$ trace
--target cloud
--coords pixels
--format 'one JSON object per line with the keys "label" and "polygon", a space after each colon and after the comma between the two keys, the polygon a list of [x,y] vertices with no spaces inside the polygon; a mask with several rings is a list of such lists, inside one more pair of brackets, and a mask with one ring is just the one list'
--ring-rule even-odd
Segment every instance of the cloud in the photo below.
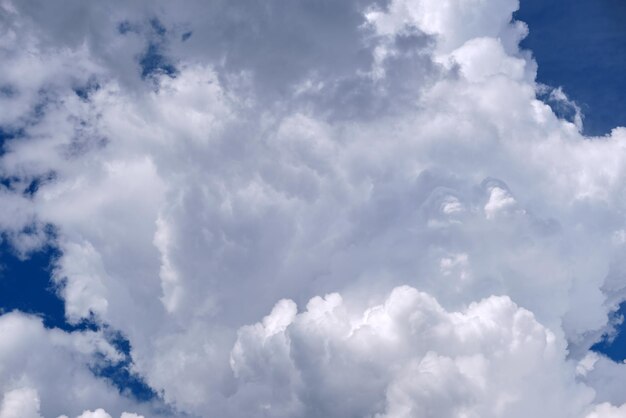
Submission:
{"label": "cloud", "polygon": [[[94,411],[86,411],[76,418],[112,418],[107,412],[100,408]],[[131,413],[123,412],[119,418],[144,418],[136,414]]]}
{"label": "cloud", "polygon": [[461,312],[447,312],[429,295],[407,286],[394,289],[382,303],[355,314],[337,293],[312,299],[304,312],[296,314],[296,306],[290,301],[280,301],[263,322],[240,329],[231,357],[231,364],[242,388],[232,403],[250,408],[242,413],[259,416],[263,411],[269,416],[368,416],[387,417],[432,416],[578,416],[593,397],[593,391],[573,379],[573,364],[566,360],[565,344],[539,323],[529,311],[519,308],[507,297],[492,297],[473,304]]}
{"label": "cloud", "polygon": [[0,332],[3,336],[0,346],[0,362],[3,366],[0,370],[0,391],[4,393],[0,414],[2,418],[16,417],[25,418],[45,416],[57,416],[63,413],[74,415],[95,404],[106,405],[108,409],[116,411],[127,409],[143,410],[148,406],[140,406],[120,395],[115,387],[107,382],[94,376],[90,369],[100,363],[113,364],[121,360],[121,355],[104,337],[101,333],[89,331],[67,333],[57,329],[45,329],[40,318],[16,312],[0,315]]}
{"label": "cloud", "polygon": [[[1,84],[13,93],[0,96],[11,108],[0,121],[4,133],[0,175],[13,181],[0,187],[0,227],[24,255],[51,240],[62,252],[52,278],[64,300],[69,323],[91,318],[121,331],[132,344],[133,369],[173,408],[165,415],[266,416],[565,416],[608,415],[626,401],[611,388],[623,387],[622,367],[603,358],[590,365],[589,347],[612,326],[607,317],[624,298],[624,154],[625,128],[617,128],[606,138],[583,137],[580,125],[558,117],[538,96],[546,89],[534,83],[537,65],[518,45],[528,29],[511,18],[518,1],[305,1],[288,4],[273,0],[252,6],[241,1],[191,2],[184,7],[167,2],[99,5],[70,2],[61,10],[52,3],[2,1]],[[24,402],[43,416],[118,413],[128,409],[153,416],[90,373],[88,365],[101,350],[116,356],[97,333],[45,330],[36,319],[15,313],[0,316],[0,324],[21,323],[7,331],[19,342],[24,328],[38,347],[39,358],[60,358],[39,367],[21,366],[23,342],[6,346],[7,363],[15,368],[0,377],[7,402]],[[53,385],[59,374],[69,382],[65,392]],[[29,377],[21,387],[8,384],[21,375]],[[85,387],[82,399],[69,397],[76,389]],[[46,224],[56,227],[53,238],[45,233]],[[36,192],[26,192],[36,179]]]}
{"label": "cloud", "polygon": [[595,410],[586,417],[589,418],[618,418],[622,416],[626,413],[626,406],[616,407],[611,405],[607,403],[602,404],[597,406]]}
{"label": "cloud", "polygon": [[42,416],[39,413],[40,401],[35,390],[28,388],[21,388],[5,392],[0,411],[0,417],[5,418],[39,418]]}

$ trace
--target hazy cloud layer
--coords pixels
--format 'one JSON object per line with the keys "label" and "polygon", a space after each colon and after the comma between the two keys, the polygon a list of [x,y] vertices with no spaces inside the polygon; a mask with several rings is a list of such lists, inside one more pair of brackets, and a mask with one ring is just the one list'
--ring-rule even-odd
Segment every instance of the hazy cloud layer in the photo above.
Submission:
{"label": "hazy cloud layer", "polygon": [[[172,408],[163,415],[185,416],[552,417],[624,417],[624,367],[588,350],[612,326],[608,318],[626,294],[625,156],[626,128],[617,128],[606,138],[583,137],[579,110],[563,91],[535,83],[536,62],[518,46],[527,26],[511,20],[517,0],[263,1],[88,3],[2,0],[0,9],[0,133],[4,137],[0,174],[11,181],[0,187],[0,229],[23,256],[52,240],[63,251],[53,275],[71,324],[92,318],[124,333],[132,343],[133,368]],[[120,356],[100,332],[45,330],[37,318],[13,312],[0,316],[1,335],[0,386],[4,394],[0,417],[75,416],[155,416],[156,407],[133,400],[90,372],[90,362]],[[571,120],[560,119],[539,96],[573,110]],[[20,347],[37,346],[29,355]]]}

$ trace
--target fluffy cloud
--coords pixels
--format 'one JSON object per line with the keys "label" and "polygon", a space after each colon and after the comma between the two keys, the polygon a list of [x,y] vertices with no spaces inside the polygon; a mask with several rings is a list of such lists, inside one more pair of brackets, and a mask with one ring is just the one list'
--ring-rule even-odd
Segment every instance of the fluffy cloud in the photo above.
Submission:
{"label": "fluffy cloud", "polygon": [[611,405],[607,403],[602,404],[597,406],[595,410],[586,417],[589,418],[618,418],[622,417],[626,415],[626,406],[616,407]]}
{"label": "fluffy cloud", "polygon": [[35,390],[28,388],[21,388],[5,392],[0,411],[0,417],[5,418],[39,418],[42,416],[39,413],[40,401],[37,393]]}
{"label": "fluffy cloud", "polygon": [[[271,0],[255,6],[242,1],[190,2],[184,8],[169,2],[97,5],[68,1],[60,15],[54,2],[1,2],[0,101],[12,110],[0,116],[4,140],[0,174],[12,181],[1,188],[0,228],[24,255],[51,240],[63,251],[53,275],[71,324],[90,317],[122,331],[131,340],[134,368],[178,413],[202,416],[612,416],[626,400],[614,391],[625,381],[621,365],[587,356],[590,345],[611,327],[607,316],[625,296],[624,152],[626,129],[618,128],[605,138],[585,138],[580,131],[580,120],[560,120],[548,105],[537,99],[536,64],[518,45],[527,30],[523,23],[510,21],[518,1],[305,1],[289,3]],[[22,414],[107,416],[131,409],[152,416],[90,374],[87,365],[106,342],[89,333],[45,330],[35,318],[5,313],[0,322],[20,321],[38,343],[41,359],[52,353],[63,360],[38,367],[22,366],[20,347],[6,344],[6,363],[15,369],[0,376],[6,408],[29,408]],[[51,376],[70,372],[66,391],[54,386]],[[81,386],[87,388],[80,399],[68,395]],[[26,339],[14,326],[7,334]],[[57,228],[53,237],[46,233],[46,224]],[[25,192],[36,181],[36,194]],[[16,376],[29,378],[16,386]],[[556,89],[553,97],[567,101]]]}
{"label": "fluffy cloud", "polygon": [[87,331],[67,333],[56,329],[49,330],[44,328],[41,319],[16,312],[0,315],[0,333],[3,337],[0,343],[0,391],[4,393],[0,414],[1,418],[20,417],[58,416],[62,413],[77,415],[83,410],[94,405],[105,405],[110,409],[115,411],[129,409],[147,410],[147,405],[137,405],[119,394],[117,389],[105,380],[96,378],[90,370],[100,364],[114,364],[121,360],[121,355],[106,339],[100,332]]}
{"label": "fluffy cloud", "polygon": [[[94,411],[86,411],[76,418],[112,418],[107,412],[102,409],[98,409]],[[119,418],[143,418],[143,416],[135,415],[137,414],[123,412]]]}
{"label": "fluffy cloud", "polygon": [[250,408],[245,415],[258,415],[264,408],[270,416],[374,416],[378,417],[447,416],[485,417],[506,416],[578,416],[593,396],[592,390],[574,381],[572,364],[565,359],[564,344],[550,331],[538,323],[529,311],[519,308],[507,297],[492,297],[471,305],[462,312],[447,312],[429,295],[408,287],[401,287],[393,290],[384,302],[356,315],[337,293],[314,298],[307,305],[307,310],[299,314],[293,301],[282,301],[258,324],[242,328],[231,355],[232,367],[242,386],[234,402]]}

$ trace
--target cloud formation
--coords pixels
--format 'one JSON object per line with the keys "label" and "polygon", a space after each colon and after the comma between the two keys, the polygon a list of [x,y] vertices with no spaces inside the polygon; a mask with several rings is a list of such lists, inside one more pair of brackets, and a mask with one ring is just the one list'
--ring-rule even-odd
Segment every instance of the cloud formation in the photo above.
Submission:
{"label": "cloud formation", "polygon": [[231,355],[231,364],[236,376],[243,385],[236,395],[244,397],[236,403],[250,408],[244,415],[259,415],[260,409],[265,408],[269,416],[347,416],[405,417],[424,416],[450,417],[541,416],[575,416],[593,397],[593,391],[574,381],[572,365],[565,362],[565,349],[553,333],[538,323],[530,312],[519,308],[507,297],[492,297],[470,305],[464,312],[447,312],[429,295],[406,286],[394,289],[381,305],[370,307],[359,316],[352,316],[338,293],[312,299],[304,312],[298,314],[296,305],[289,301],[280,301],[261,323],[241,329]]}
{"label": "cloud formation", "polygon": [[22,418],[56,417],[63,413],[75,416],[93,405],[104,405],[113,412],[122,411],[126,408],[137,408],[148,411],[148,406],[139,406],[130,400],[120,396],[117,389],[105,380],[97,378],[90,370],[102,363],[115,363],[123,359],[117,349],[108,342],[102,332],[86,331],[69,333],[56,329],[46,329],[39,318],[16,312],[0,315],[0,333],[3,337],[0,343],[0,390],[3,394],[0,409],[0,417],[5,418],[17,417]]}
{"label": "cloud formation", "polygon": [[[0,3],[0,94],[3,147],[0,161],[2,214],[0,224],[5,237],[24,255],[51,242],[61,250],[52,279],[65,303],[67,322],[77,325],[86,318],[122,331],[132,345],[133,369],[169,404],[175,416],[568,417],[609,417],[623,415],[623,367],[588,350],[612,325],[607,318],[625,296],[624,150],[626,128],[617,128],[607,137],[591,138],[581,135],[581,119],[563,120],[538,95],[551,95],[562,105],[576,108],[563,92],[535,83],[537,63],[518,45],[528,29],[511,17],[519,5],[515,0],[268,1],[252,5],[244,1],[188,2],[184,7],[167,2],[66,3],[4,0]],[[108,416],[128,411],[155,417],[154,409],[120,393],[90,372],[89,363],[104,351],[114,363],[116,352],[98,332],[47,330],[33,317],[14,312],[0,316],[15,343],[0,342],[11,370],[0,375],[4,399],[0,416]],[[37,341],[38,352],[28,358],[55,359],[32,369],[18,358],[29,338]],[[65,391],[51,377],[68,374]],[[71,393],[87,387],[78,400]]]}

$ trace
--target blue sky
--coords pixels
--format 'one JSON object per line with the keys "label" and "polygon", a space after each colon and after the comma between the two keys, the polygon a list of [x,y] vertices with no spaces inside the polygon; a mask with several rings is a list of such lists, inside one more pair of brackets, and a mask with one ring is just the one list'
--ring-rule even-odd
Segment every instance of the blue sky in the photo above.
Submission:
{"label": "blue sky", "polygon": [[614,127],[626,125],[626,104],[623,92],[626,91],[626,79],[623,75],[626,64],[626,28],[623,23],[626,18],[626,4],[620,0],[586,1],[588,0],[556,1],[524,0],[516,17],[528,23],[530,30],[529,36],[522,42],[522,46],[531,50],[539,63],[538,81],[554,86],[563,86],[569,97],[579,104],[585,114],[585,132],[591,135],[604,135]]}
{"label": "blue sky", "polygon": [[[272,0],[252,6],[243,1],[98,5],[70,2],[62,14],[56,3],[0,1],[0,206],[0,336],[0,418],[204,417],[423,416],[512,416],[604,418],[626,415],[626,398],[620,389],[626,381],[626,326],[620,320],[626,309],[626,202],[626,162],[623,151],[626,121],[626,3],[620,0],[576,1],[517,1],[391,0],[304,1],[287,5]],[[530,34],[519,42],[524,30],[514,19],[527,23]],[[582,128],[575,119],[577,108],[583,115]]]}

